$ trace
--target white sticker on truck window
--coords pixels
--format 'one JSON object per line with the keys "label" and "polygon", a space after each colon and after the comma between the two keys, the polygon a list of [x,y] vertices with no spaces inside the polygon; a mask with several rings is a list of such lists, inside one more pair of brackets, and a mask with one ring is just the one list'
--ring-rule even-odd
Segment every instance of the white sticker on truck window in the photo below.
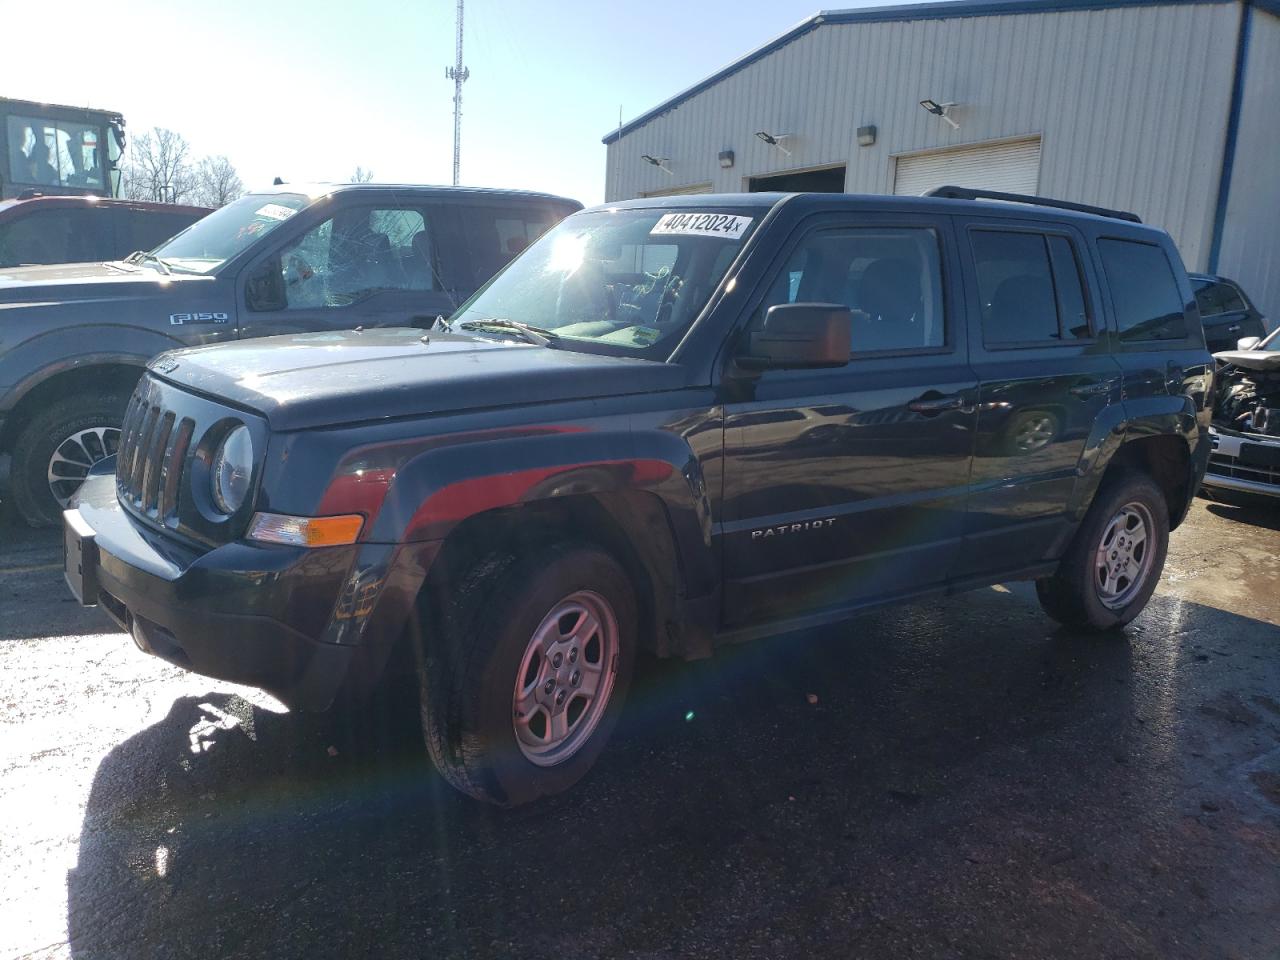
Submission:
{"label": "white sticker on truck window", "polygon": [[686,235],[691,236],[712,236],[735,240],[740,238],[753,222],[751,217],[710,213],[672,213],[663,216],[649,233],[656,236]]}
{"label": "white sticker on truck window", "polygon": [[281,204],[273,203],[269,203],[256,210],[256,215],[279,221],[284,221],[293,215],[297,212],[289,207]]}

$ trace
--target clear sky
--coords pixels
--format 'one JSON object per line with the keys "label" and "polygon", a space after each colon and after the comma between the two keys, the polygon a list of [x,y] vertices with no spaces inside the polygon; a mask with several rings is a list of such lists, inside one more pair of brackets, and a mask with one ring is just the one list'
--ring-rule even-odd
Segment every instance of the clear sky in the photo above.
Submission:
{"label": "clear sky", "polygon": [[[448,183],[452,175],[452,85],[443,72],[453,62],[456,4],[450,0],[304,0],[133,0],[123,7],[82,0],[59,0],[56,27],[40,4],[0,0],[9,34],[0,63],[0,96],[118,109],[135,135],[154,126],[170,126],[190,142],[196,155],[226,153],[249,187],[267,186],[277,174],[287,181],[346,180],[359,164],[381,181]],[[600,140],[623,117],[629,120],[816,12],[822,0],[649,0],[628,3],[575,0],[466,0],[465,62],[472,76],[464,86],[462,182],[471,185],[541,189],[593,204],[604,199],[605,152]],[[835,0],[833,7],[868,6],[876,4]]]}

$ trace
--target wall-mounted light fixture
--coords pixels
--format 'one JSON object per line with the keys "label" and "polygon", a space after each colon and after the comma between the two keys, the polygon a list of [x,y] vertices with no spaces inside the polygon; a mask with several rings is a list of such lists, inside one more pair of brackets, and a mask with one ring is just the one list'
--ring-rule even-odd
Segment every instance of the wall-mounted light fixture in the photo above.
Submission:
{"label": "wall-mounted light fixture", "polygon": [[755,136],[767,144],[775,147],[787,156],[791,156],[791,152],[781,142],[791,139],[791,135],[784,134],[776,135],[763,131],[756,131]]}
{"label": "wall-mounted light fixture", "polygon": [[735,159],[734,151],[730,150],[721,150],[718,155],[719,167],[727,169],[733,167]]}
{"label": "wall-mounted light fixture", "polygon": [[670,158],[660,158],[645,154],[640,158],[651,165],[659,168],[669,175],[673,175],[673,172],[665,165],[669,162]]}
{"label": "wall-mounted light fixture", "polygon": [[874,124],[857,127],[857,141],[860,146],[871,146],[876,142],[877,134],[877,128]]}
{"label": "wall-mounted light fixture", "polygon": [[947,114],[951,108],[958,106],[957,102],[948,102],[940,103],[931,99],[924,99],[919,102],[921,107],[932,114],[940,117],[954,129],[959,131],[960,125]]}

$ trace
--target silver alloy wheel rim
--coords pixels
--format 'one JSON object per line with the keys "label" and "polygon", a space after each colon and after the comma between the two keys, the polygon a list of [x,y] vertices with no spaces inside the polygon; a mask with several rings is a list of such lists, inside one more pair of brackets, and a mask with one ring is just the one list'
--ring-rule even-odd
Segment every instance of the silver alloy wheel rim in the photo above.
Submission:
{"label": "silver alloy wheel rim", "polygon": [[1153,546],[1151,541],[1155,526],[1148,508],[1138,501],[1123,505],[1106,526],[1095,555],[1094,580],[1099,600],[1109,609],[1120,609],[1128,605],[1143,588],[1152,568]]}
{"label": "silver alloy wheel rim", "polygon": [[1033,452],[1043,448],[1052,440],[1054,432],[1053,418],[1048,414],[1027,418],[1019,426],[1015,434],[1015,445],[1020,452]]}
{"label": "silver alloy wheel rim", "polygon": [[606,711],[614,683],[619,645],[617,619],[608,601],[592,591],[578,591],[557,603],[537,627],[527,646],[518,671],[513,696],[513,726],[521,752],[531,763],[547,767],[562,763],[578,752],[595,730]]}
{"label": "silver alloy wheel rim", "polygon": [[54,450],[47,467],[47,480],[51,494],[60,506],[65,508],[94,465],[117,452],[121,434],[120,428],[109,426],[94,426],[76,432],[62,441]]}

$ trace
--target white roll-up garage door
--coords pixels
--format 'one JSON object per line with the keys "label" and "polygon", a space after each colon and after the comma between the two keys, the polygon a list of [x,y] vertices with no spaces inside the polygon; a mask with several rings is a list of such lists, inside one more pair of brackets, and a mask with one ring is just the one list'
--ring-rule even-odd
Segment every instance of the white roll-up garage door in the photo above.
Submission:
{"label": "white roll-up garage door", "polygon": [[1013,141],[982,144],[940,151],[898,157],[896,163],[894,194],[918,196],[943,185],[986,189],[1004,192],[1036,195],[1038,186],[1041,142],[1039,136]]}

